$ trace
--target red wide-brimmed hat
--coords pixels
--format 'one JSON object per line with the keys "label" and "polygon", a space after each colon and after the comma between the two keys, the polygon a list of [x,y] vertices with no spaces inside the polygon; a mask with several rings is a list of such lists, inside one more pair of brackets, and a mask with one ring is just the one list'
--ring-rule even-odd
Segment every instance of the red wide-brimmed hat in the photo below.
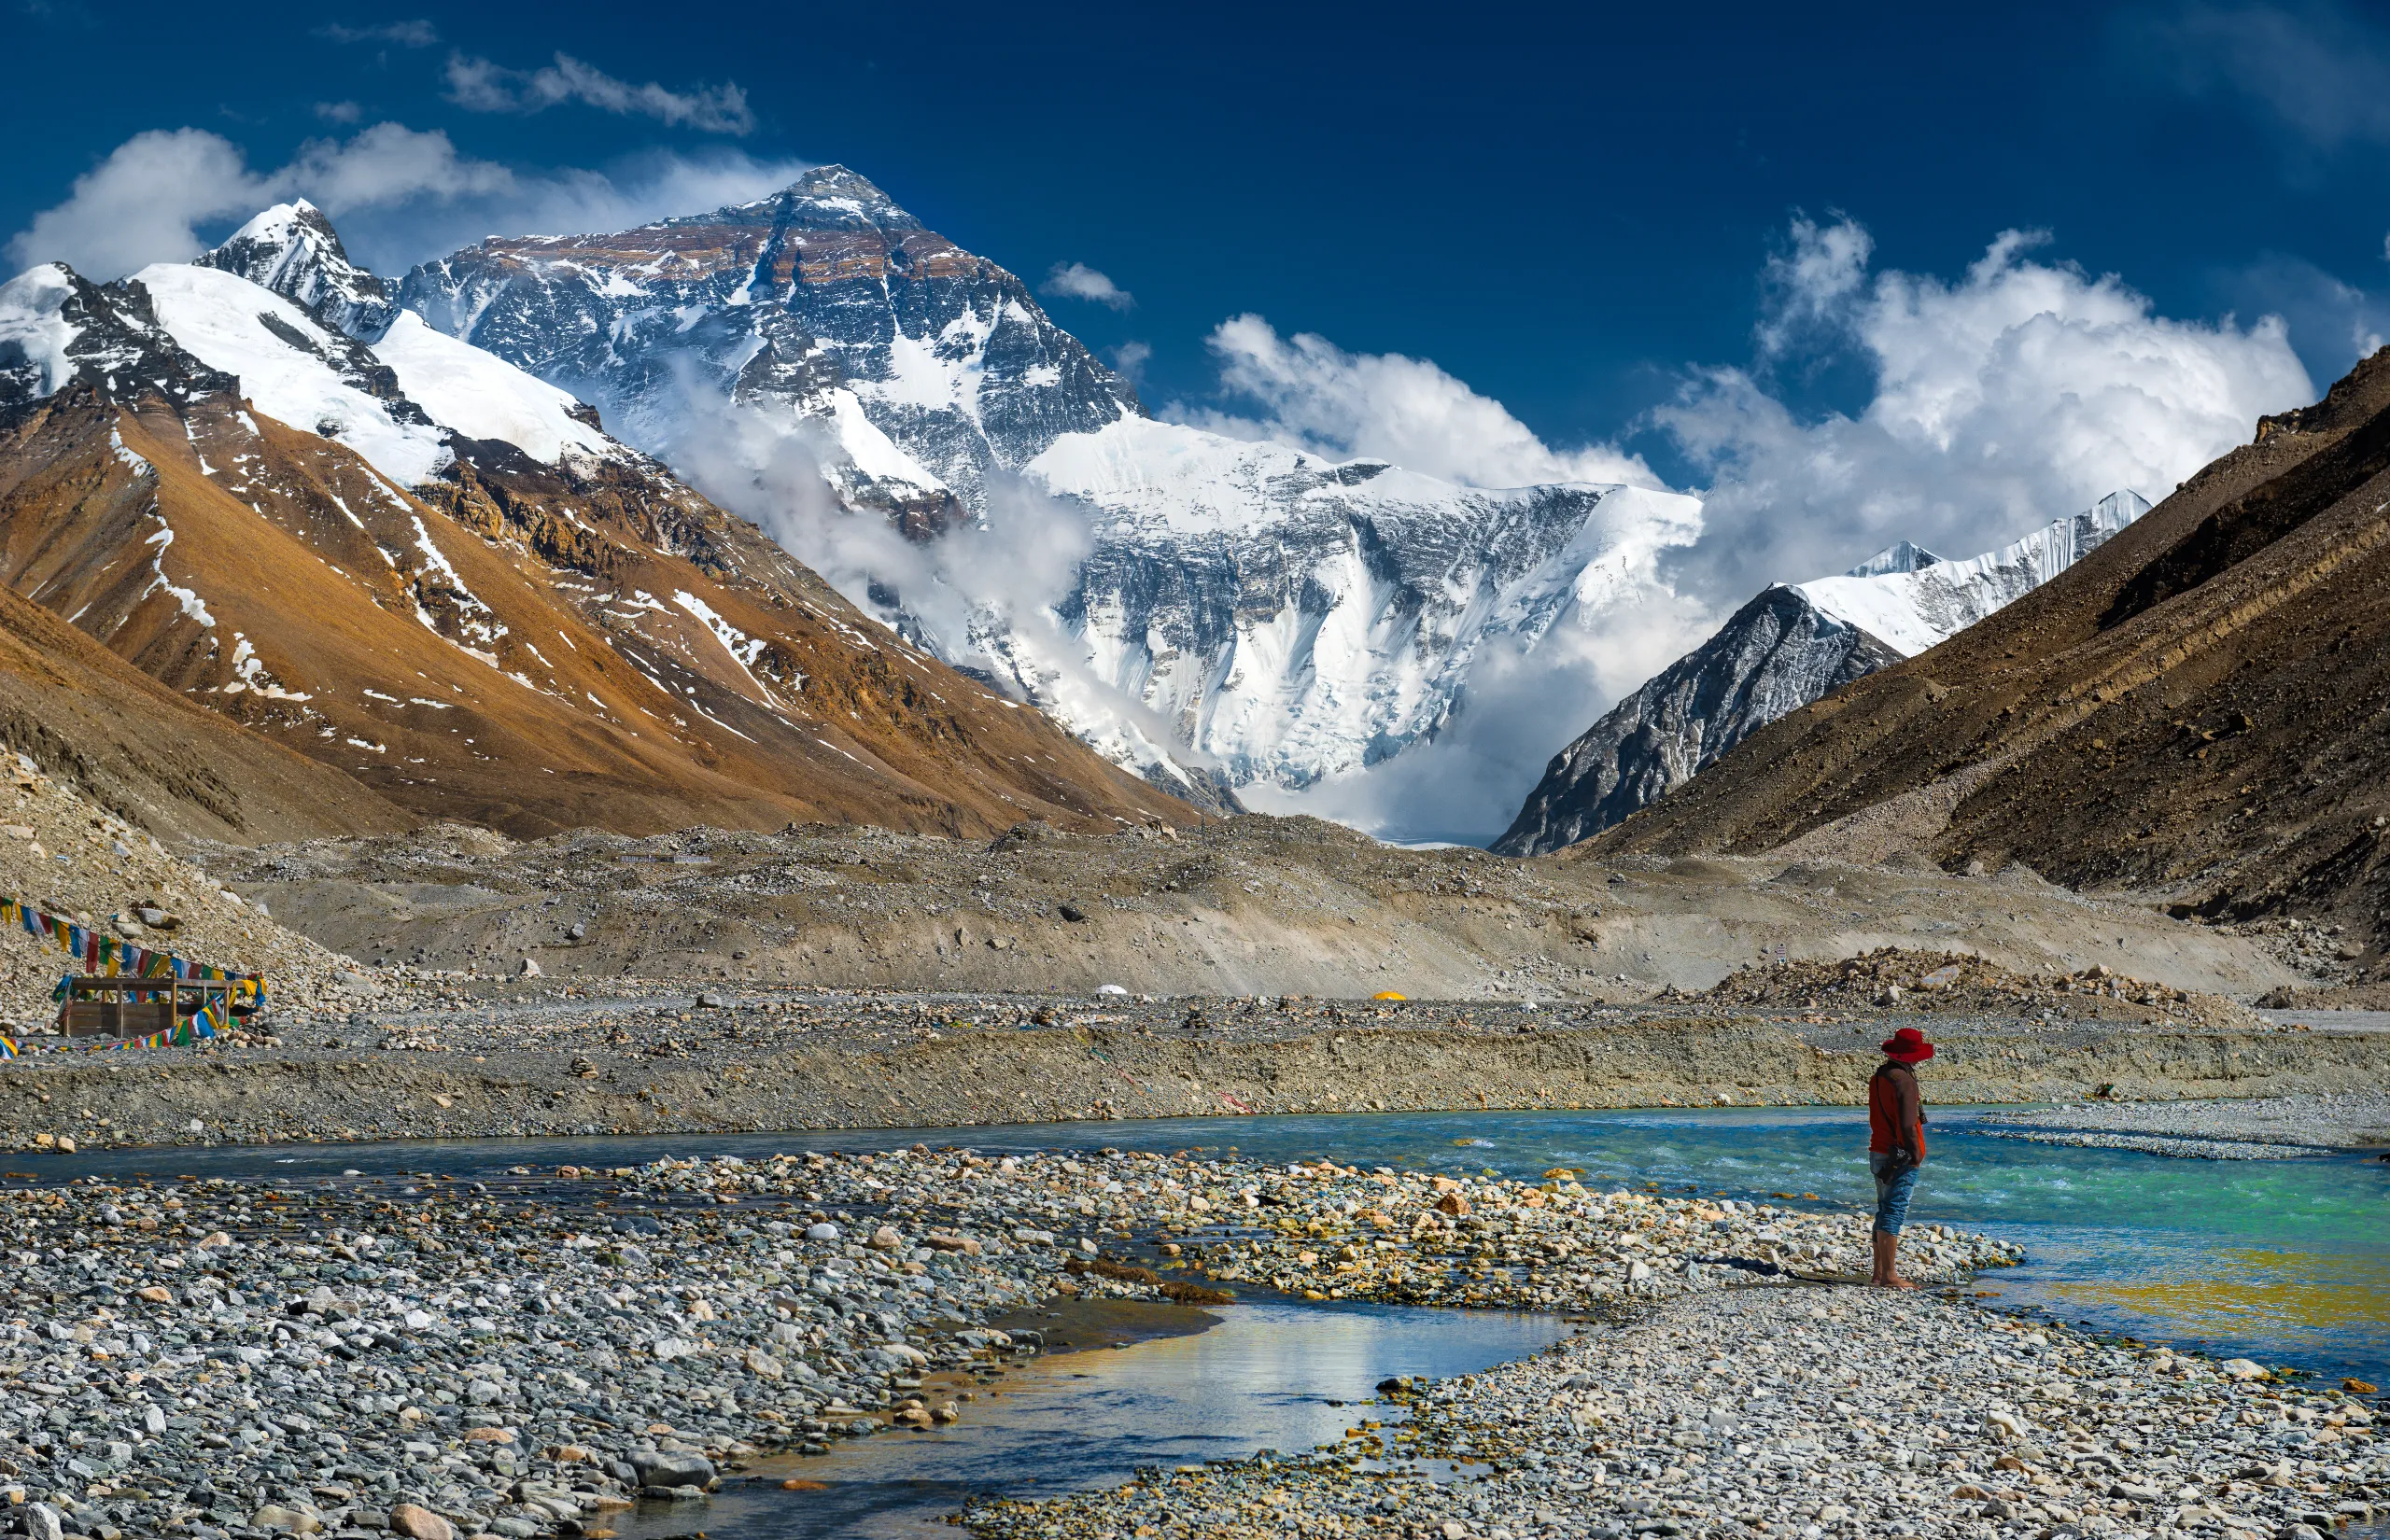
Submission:
{"label": "red wide-brimmed hat", "polygon": [[1882,1053],[1894,1059],[1905,1063],[1914,1063],[1934,1057],[1935,1047],[1924,1039],[1920,1031],[1914,1028],[1901,1028],[1891,1038],[1881,1044]]}

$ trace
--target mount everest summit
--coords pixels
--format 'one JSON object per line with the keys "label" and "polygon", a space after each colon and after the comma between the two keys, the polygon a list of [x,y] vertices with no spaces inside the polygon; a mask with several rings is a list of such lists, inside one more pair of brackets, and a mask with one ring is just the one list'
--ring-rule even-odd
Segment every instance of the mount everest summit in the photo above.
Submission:
{"label": "mount everest summit", "polygon": [[[398,299],[434,326],[594,400],[632,441],[663,455],[724,502],[768,521],[790,493],[765,462],[791,445],[808,455],[842,506],[774,531],[850,595],[947,659],[1042,706],[1109,757],[1187,796],[1300,791],[1361,773],[1455,727],[1484,653],[1582,652],[1587,629],[1659,592],[1657,556],[1698,532],[1696,500],[1638,487],[1575,484],[1495,489],[1458,486],[1372,459],[1344,461],[1152,419],[1126,384],[1047,315],[1017,276],[925,229],[863,176],[833,165],[766,199],[609,235],[491,239],[408,273]],[[727,401],[785,440],[724,447],[711,408]],[[845,511],[881,513],[915,548],[878,542]]]}

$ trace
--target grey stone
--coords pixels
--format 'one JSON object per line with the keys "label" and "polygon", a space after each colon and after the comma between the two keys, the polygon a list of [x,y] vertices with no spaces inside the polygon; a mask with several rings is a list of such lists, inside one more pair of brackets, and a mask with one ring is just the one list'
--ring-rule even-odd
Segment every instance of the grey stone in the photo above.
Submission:
{"label": "grey stone", "polygon": [[703,1487],[716,1478],[715,1467],[703,1454],[689,1450],[632,1450],[626,1458],[642,1486],[668,1488],[689,1486]]}

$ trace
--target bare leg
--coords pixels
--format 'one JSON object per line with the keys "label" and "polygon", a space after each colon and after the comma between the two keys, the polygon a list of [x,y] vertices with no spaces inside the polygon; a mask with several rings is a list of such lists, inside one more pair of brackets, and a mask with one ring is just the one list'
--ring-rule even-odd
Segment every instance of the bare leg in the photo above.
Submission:
{"label": "bare leg", "polygon": [[1873,1258],[1872,1286],[1896,1289],[1914,1289],[1914,1283],[1898,1276],[1896,1268],[1897,1238],[1879,1232],[1872,1232]]}

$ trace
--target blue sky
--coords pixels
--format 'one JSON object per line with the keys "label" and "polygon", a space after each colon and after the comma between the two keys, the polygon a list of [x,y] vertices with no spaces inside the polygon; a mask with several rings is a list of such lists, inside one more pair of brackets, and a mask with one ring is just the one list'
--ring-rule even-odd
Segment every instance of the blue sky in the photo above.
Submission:
{"label": "blue sky", "polygon": [[[1703,484],[1742,452],[1666,421],[1704,371],[1731,369],[1799,424],[1869,409],[1885,353],[1798,288],[1803,230],[1864,231],[1868,282],[1908,273],[1955,285],[2003,230],[2046,231],[2031,262],[2122,275],[2154,317],[2213,327],[2278,312],[2315,388],[2345,370],[2384,310],[2390,28],[2352,9],[2242,5],[1460,7],[175,7],[6,0],[11,90],[0,97],[0,231],[24,231],[136,133],[193,129],[232,147],[141,199],[153,207],[204,175],[247,175],[261,189],[307,157],[357,203],[339,221],[361,254],[386,272],[492,229],[539,228],[544,218],[710,207],[719,191],[798,162],[844,161],[872,176],[933,227],[1035,280],[1069,262],[1103,273],[1133,304],[1053,297],[1056,316],[1101,351],[1131,346],[1148,401],[1201,413],[1224,403],[1216,327],[1246,313],[1349,353],[1428,360],[1559,447],[1615,443],[1673,485]],[[445,134],[451,165],[392,171],[431,133]],[[378,203],[365,182],[415,174],[429,191]],[[394,125],[384,162],[343,151],[375,125]],[[226,211],[195,217],[203,239],[238,222]],[[52,254],[21,237],[20,260]]]}

